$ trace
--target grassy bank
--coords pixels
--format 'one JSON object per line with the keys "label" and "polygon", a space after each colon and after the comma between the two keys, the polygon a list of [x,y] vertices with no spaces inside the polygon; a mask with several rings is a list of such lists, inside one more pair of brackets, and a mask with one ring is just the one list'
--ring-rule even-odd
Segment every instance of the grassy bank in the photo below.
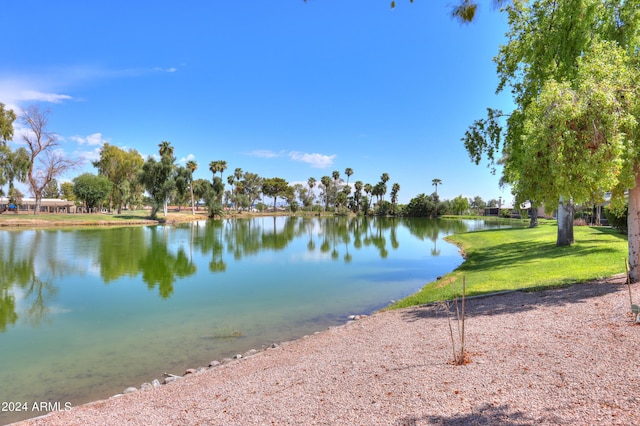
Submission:
{"label": "grassy bank", "polygon": [[207,219],[205,211],[196,212],[195,216],[191,214],[191,209],[180,212],[171,212],[165,217],[160,213],[155,221],[149,218],[150,210],[127,211],[123,211],[122,214],[94,213],[86,214],[55,214],[43,213],[38,215],[22,213],[16,214],[10,212],[6,212],[0,215],[0,227],[31,227],[54,226],[89,226],[112,225],[134,225],[181,222],[194,220]]}
{"label": "grassy bank", "polygon": [[501,291],[528,288],[549,288],[606,277],[624,272],[628,248],[626,236],[611,228],[582,226],[574,228],[575,244],[571,246],[555,247],[557,228],[554,222],[541,224],[538,228],[518,228],[472,232],[448,236],[447,240],[459,246],[465,256],[465,261],[459,268],[436,281],[428,284],[417,293],[390,306],[390,309],[422,304],[454,298],[461,292],[463,275],[466,280],[468,296]]}

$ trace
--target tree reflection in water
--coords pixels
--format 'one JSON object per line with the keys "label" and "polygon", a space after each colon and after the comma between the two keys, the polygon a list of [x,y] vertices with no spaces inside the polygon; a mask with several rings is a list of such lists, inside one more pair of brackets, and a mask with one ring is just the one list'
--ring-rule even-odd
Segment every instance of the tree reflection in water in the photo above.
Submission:
{"label": "tree reflection in water", "polygon": [[432,242],[431,256],[441,255],[436,242],[444,235],[466,231],[468,226],[464,221],[449,220],[354,217],[309,218],[305,217],[262,217],[258,218],[213,220],[170,226],[162,226],[79,229],[0,231],[0,333],[22,320],[35,325],[46,319],[50,306],[58,291],[57,279],[66,275],[87,273],[79,266],[82,262],[93,266],[106,285],[123,277],[140,277],[149,289],[157,289],[160,297],[167,299],[173,294],[175,281],[196,274],[197,266],[193,259],[194,251],[210,257],[209,270],[216,273],[225,273],[230,256],[235,261],[267,251],[279,252],[286,248],[295,240],[302,237],[306,239],[306,251],[350,264],[363,248],[375,247],[380,258],[385,259],[403,243],[397,233],[403,228],[420,240]]}

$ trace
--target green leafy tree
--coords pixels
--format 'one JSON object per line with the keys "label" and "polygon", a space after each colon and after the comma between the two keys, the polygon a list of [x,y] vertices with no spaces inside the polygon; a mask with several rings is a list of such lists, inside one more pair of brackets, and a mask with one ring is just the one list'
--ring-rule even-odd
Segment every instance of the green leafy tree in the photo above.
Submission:
{"label": "green leafy tree", "polygon": [[238,185],[240,189],[239,193],[243,202],[244,207],[248,207],[254,204],[260,198],[262,189],[262,178],[258,174],[250,172],[244,172],[240,181]]}
{"label": "green leafy tree", "polygon": [[476,196],[472,199],[469,199],[469,204],[471,209],[476,209],[477,214],[481,214],[484,210],[487,205],[480,196]]}
{"label": "green leafy tree", "polygon": [[[23,146],[13,151],[6,145],[0,145],[0,185],[8,183],[8,193],[9,198],[14,198],[15,191],[14,182],[17,181],[25,183],[27,179],[27,175],[30,165],[30,157],[28,152]],[[15,198],[11,201],[15,203]]]}
{"label": "green leafy tree", "polygon": [[178,207],[178,211],[180,211],[182,205],[186,203],[189,192],[191,173],[189,169],[184,166],[178,166],[175,170],[175,176],[174,174],[175,184],[175,200]]}
{"label": "green leafy tree", "polygon": [[404,215],[411,217],[430,217],[435,215],[435,204],[433,198],[422,193],[417,196],[411,199],[407,205],[404,210]]}
{"label": "green leafy tree", "polygon": [[60,196],[60,192],[57,181],[56,179],[52,179],[45,187],[43,191],[43,197],[46,198],[57,198]]}
{"label": "green leafy tree", "polygon": [[[140,154],[135,149],[130,149],[126,151],[118,147],[105,143],[100,150],[100,158],[92,163],[98,170],[99,174],[105,176],[113,183],[109,206],[110,210],[114,205],[120,215],[123,206],[140,197],[142,191],[142,187],[137,185],[137,177],[142,167],[144,160]],[[167,144],[162,151],[169,150],[172,152],[172,148],[168,142],[162,142]]]}
{"label": "green leafy tree", "polygon": [[[465,134],[463,140],[472,160],[477,163],[486,156],[492,168],[497,162],[504,165],[501,182],[512,185],[517,201],[529,199],[534,206],[542,201],[535,196],[549,186],[536,187],[532,182],[534,176],[547,175],[546,167],[552,164],[553,159],[543,151],[532,158],[525,144],[532,125],[531,114],[536,115],[536,105],[546,85],[552,80],[559,82],[575,82],[579,71],[579,62],[597,43],[605,41],[613,42],[622,49],[635,53],[638,45],[638,30],[640,18],[637,1],[571,0],[561,2],[550,0],[538,0],[529,2],[512,2],[506,9],[509,19],[508,43],[502,46],[496,59],[499,81],[497,92],[511,88],[516,109],[507,115],[500,110],[488,108],[487,118],[476,121]],[[572,222],[575,207],[572,190],[559,195],[557,245],[567,245],[573,243]],[[579,159],[588,159],[590,150],[584,150]],[[573,186],[582,185],[578,180],[573,180]],[[559,192],[554,194],[545,193],[545,200]],[[530,176],[526,171],[534,171]],[[584,162],[578,161],[575,166]]]}
{"label": "green leafy tree", "polygon": [[286,197],[288,185],[288,182],[282,178],[275,177],[271,178],[263,179],[262,186],[262,193],[266,196],[274,198],[274,202],[273,206],[275,212],[276,209],[276,202],[278,197]]}
{"label": "green leafy tree", "polygon": [[206,183],[203,198],[208,210],[208,216],[211,218],[222,215],[223,211],[222,206],[222,198],[224,191],[224,185],[221,177],[215,176],[213,179],[212,183]]}
{"label": "green leafy tree", "polygon": [[0,145],[6,145],[6,142],[12,139],[13,135],[13,123],[16,119],[16,115],[13,110],[5,109],[5,104],[0,102]]}
{"label": "green leafy tree", "polygon": [[90,210],[100,206],[104,202],[107,200],[113,184],[106,176],[100,175],[96,175],[89,173],[84,173],[73,179],[73,191],[75,198],[83,202],[86,208]]}
{"label": "green leafy tree", "polygon": [[63,182],[60,186],[61,197],[69,201],[75,201],[75,195],[73,191],[74,187],[74,186],[73,182],[72,182],[66,181],[68,182]]}
{"label": "green leafy tree", "polygon": [[174,165],[175,157],[173,157],[173,149],[167,141],[160,144],[160,149],[164,155],[161,155],[160,161],[156,161],[152,156],[145,161],[139,174],[139,181],[150,196],[151,206],[151,217],[155,218],[160,207],[164,206],[164,215],[167,216],[166,205],[167,201],[171,193],[175,188],[174,171]]}
{"label": "green leafy tree", "polygon": [[452,209],[455,215],[461,215],[463,214],[469,210],[469,202],[467,198],[462,196],[463,195],[459,195],[452,200]]}
{"label": "green leafy tree", "polygon": [[203,200],[208,188],[212,184],[208,180],[204,179],[197,179],[193,181],[192,186],[194,197],[198,204]]}

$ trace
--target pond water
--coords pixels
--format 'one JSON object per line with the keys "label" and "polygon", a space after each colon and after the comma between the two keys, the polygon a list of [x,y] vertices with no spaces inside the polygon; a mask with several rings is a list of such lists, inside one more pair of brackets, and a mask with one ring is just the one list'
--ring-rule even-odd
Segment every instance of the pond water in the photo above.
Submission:
{"label": "pond water", "polygon": [[[346,321],[348,315],[374,312],[394,300],[414,293],[427,282],[456,268],[463,261],[456,247],[441,240],[451,233],[494,226],[480,221],[405,219],[265,217],[196,222],[172,226],[18,230],[0,230],[0,405],[0,424],[45,414],[33,409],[33,404],[48,403],[48,407],[75,405],[120,393],[124,388],[163,378],[163,372],[181,375],[186,369],[207,366],[209,362],[282,341],[293,339]],[[28,410],[16,412],[17,403]]]}

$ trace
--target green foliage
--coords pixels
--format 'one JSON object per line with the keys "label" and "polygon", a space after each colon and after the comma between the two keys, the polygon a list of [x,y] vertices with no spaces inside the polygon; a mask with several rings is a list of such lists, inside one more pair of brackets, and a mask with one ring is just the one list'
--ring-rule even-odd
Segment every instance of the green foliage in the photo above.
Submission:
{"label": "green foliage", "polygon": [[498,92],[510,87],[517,108],[507,116],[500,111],[488,108],[487,118],[474,122],[462,139],[473,161],[478,163],[485,154],[492,167],[497,161],[504,165],[502,181],[511,185],[519,203],[527,199],[554,204],[561,195],[579,202],[619,185],[629,187],[629,168],[625,163],[626,159],[638,157],[635,148],[625,151],[625,135],[629,136],[636,84],[629,78],[631,69],[637,76],[637,66],[631,66],[624,56],[625,48],[635,53],[640,38],[640,15],[637,1],[571,0],[559,2],[552,0],[537,0],[529,2],[512,2],[506,8],[509,19],[508,43],[502,46],[495,60],[499,79]]}
{"label": "green foliage", "polygon": [[138,177],[139,181],[150,196],[152,209],[150,217],[155,218],[158,210],[166,203],[175,186],[175,181],[173,178],[174,165],[173,148],[169,146],[165,147],[160,161],[156,161],[153,157],[149,157],[143,165]]}
{"label": "green foliage", "polygon": [[76,198],[84,203],[87,208],[90,209],[97,207],[106,200],[111,190],[113,184],[104,176],[99,175],[97,176],[89,173],[85,173],[73,179],[73,192]]}
{"label": "green foliage", "polygon": [[262,184],[262,191],[265,196],[272,197],[274,198],[274,202],[273,207],[275,211],[276,206],[276,202],[278,197],[285,197],[288,191],[288,182],[282,178],[275,177],[273,178],[267,178],[263,179]]}
{"label": "green foliage", "polygon": [[117,207],[119,213],[123,205],[132,204],[141,197],[143,189],[138,183],[138,176],[144,163],[142,156],[135,149],[124,150],[115,146],[105,143],[100,151],[100,158],[96,161],[92,162],[93,166],[97,168],[100,175],[104,175],[113,183],[110,203]]}
{"label": "green foliage", "polygon": [[385,200],[384,200],[375,204],[373,214],[377,216],[386,216],[390,214],[392,210],[392,206],[390,202]]}
{"label": "green foliage", "polygon": [[73,201],[75,200],[75,196],[73,192],[74,184],[71,182],[64,182],[60,185],[60,189],[61,197],[69,201]]}
{"label": "green foliage", "polygon": [[6,141],[11,140],[13,136],[13,123],[16,119],[16,115],[13,110],[5,109],[5,104],[0,102],[0,141],[2,146]]}
{"label": "green foliage", "polygon": [[607,220],[609,225],[621,231],[622,233],[627,234],[628,230],[628,206],[624,206],[623,208],[613,208],[610,206],[606,206],[604,210],[605,216]]}
{"label": "green foliage", "polygon": [[458,215],[465,214],[469,209],[469,202],[467,198],[462,196],[463,195],[459,195],[452,200],[451,205],[454,214]]}
{"label": "green foliage", "polygon": [[450,236],[446,239],[455,243],[465,252],[465,261],[460,267],[440,280],[427,284],[421,291],[395,304],[390,308],[397,308],[446,300],[455,297],[465,275],[466,279],[468,296],[507,290],[549,288],[606,277],[623,272],[625,268],[624,260],[627,250],[627,239],[616,231],[606,228],[576,227],[576,244],[571,246],[555,247],[556,224],[542,224],[535,228],[515,228],[462,233]]}
{"label": "green foliage", "polygon": [[60,192],[57,181],[56,179],[52,179],[45,187],[43,193],[43,197],[46,198],[57,198],[60,196]]}
{"label": "green foliage", "polygon": [[404,215],[410,217],[430,217],[434,216],[435,212],[435,204],[432,198],[423,193],[411,199],[408,205],[404,209]]}
{"label": "green foliage", "polygon": [[216,216],[221,216],[223,212],[222,197],[224,190],[224,186],[221,177],[215,176],[212,183],[205,181],[202,184],[202,188],[198,188],[203,192],[202,198],[207,208],[209,218],[213,218]]}

